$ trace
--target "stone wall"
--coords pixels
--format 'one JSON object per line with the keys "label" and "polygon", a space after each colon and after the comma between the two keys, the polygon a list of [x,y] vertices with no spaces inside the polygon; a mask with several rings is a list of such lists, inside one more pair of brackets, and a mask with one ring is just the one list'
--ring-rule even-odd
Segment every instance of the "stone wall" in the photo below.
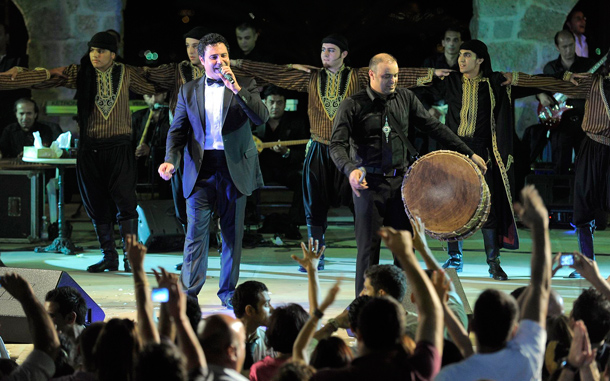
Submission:
{"label": "stone wall", "polygon": [[[53,68],[80,62],[81,57],[87,52],[87,42],[97,32],[109,29],[114,29],[122,33],[124,0],[121,0],[23,0],[12,0],[22,13],[30,38],[27,51],[31,68],[38,67]],[[73,99],[74,90],[63,88],[33,91],[33,96],[40,105],[46,100],[63,99]],[[49,118],[57,120],[64,130],[77,131],[76,126],[71,117]]]}
{"label": "stone wall", "polygon": [[[557,58],[558,54],[553,39],[556,32],[562,29],[566,16],[578,1],[576,0],[473,0],[473,17],[471,21],[470,29],[472,36],[485,42],[488,46],[494,71],[520,71],[530,73],[541,73],[546,62]],[[537,123],[536,110],[538,103],[534,97],[528,97],[515,101],[517,130],[520,135],[526,127]]]}

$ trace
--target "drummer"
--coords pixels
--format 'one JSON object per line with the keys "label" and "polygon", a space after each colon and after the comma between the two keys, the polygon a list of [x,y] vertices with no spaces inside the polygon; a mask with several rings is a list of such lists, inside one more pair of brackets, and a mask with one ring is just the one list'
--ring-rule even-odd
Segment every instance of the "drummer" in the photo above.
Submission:
{"label": "drummer", "polygon": [[396,229],[411,229],[401,198],[401,186],[404,173],[416,154],[407,137],[409,127],[412,123],[423,132],[428,134],[449,148],[469,156],[484,173],[487,168],[482,158],[477,155],[448,128],[430,115],[411,91],[397,87],[399,69],[396,59],[387,53],[374,55],[369,64],[370,87],[345,99],[341,104],[335,117],[330,147],[331,156],[339,170],[348,176],[353,195],[355,214],[355,233],[357,245],[356,282],[356,297],[363,290],[364,272],[368,267],[379,263],[381,239],[376,232],[383,226],[390,226]]}
{"label": "drummer", "polygon": [[[491,208],[488,219],[482,228],[482,233],[490,277],[496,280],[507,280],[507,276],[500,264],[500,248],[515,249],[519,248],[519,243],[512,205],[510,183],[512,158],[513,120],[511,98],[526,96],[527,92],[519,90],[519,94],[508,86],[500,85],[506,80],[500,72],[493,72],[487,47],[484,43],[478,40],[469,40],[461,45],[458,60],[460,72],[453,72],[441,81],[434,81],[432,86],[423,89],[447,100],[448,108],[446,123],[472,149],[490,163],[490,170],[485,179],[491,192]],[[442,267],[447,268],[455,268],[459,273],[463,268],[462,249],[462,241],[448,242],[449,258]]]}

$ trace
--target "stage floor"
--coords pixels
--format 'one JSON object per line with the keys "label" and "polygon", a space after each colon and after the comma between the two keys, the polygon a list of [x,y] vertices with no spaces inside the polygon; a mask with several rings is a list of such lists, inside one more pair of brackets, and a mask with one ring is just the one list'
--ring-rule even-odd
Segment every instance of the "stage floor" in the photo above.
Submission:
{"label": "stage floor", "polygon": [[[101,259],[92,225],[83,213],[83,217],[70,219],[74,228],[72,237],[75,244],[84,248],[83,252],[73,256],[34,253],[34,248],[42,244],[0,244],[2,261],[9,267],[57,270],[66,271],[104,311],[107,319],[115,317],[136,318],[132,276],[130,274],[119,272],[92,274],[87,272],[85,268]],[[299,303],[308,309],[307,284],[307,275],[297,271],[297,264],[290,258],[291,254],[301,255],[299,241],[285,241],[283,245],[275,245],[272,234],[264,234],[265,243],[255,248],[244,248],[241,263],[240,282],[254,279],[264,282],[270,290],[271,301],[274,306],[289,302]],[[515,251],[502,251],[502,266],[510,278],[507,282],[495,281],[488,277],[487,266],[484,256],[482,237],[479,231],[464,242],[464,271],[458,275],[471,307],[481,291],[487,288],[496,288],[508,292],[529,283],[531,240],[529,230],[519,229],[521,248]],[[331,211],[330,224],[327,234],[326,269],[320,272],[321,291],[322,297],[338,278],[343,278],[341,289],[336,302],[329,309],[324,320],[338,313],[354,299],[354,286],[356,247],[352,217],[348,209],[339,208]],[[219,254],[213,247],[210,252],[208,279],[198,299],[204,315],[233,312],[222,307],[216,295],[218,285],[219,265]],[[583,289],[590,286],[586,280],[567,279],[570,269],[561,269],[552,280],[552,285],[564,298],[566,314],[570,311],[573,301]],[[156,283],[151,268],[163,267],[176,273],[174,266],[182,260],[182,252],[157,253],[149,252],[144,263],[152,286]],[[610,274],[610,231],[599,231],[594,234],[598,265],[604,278]],[[574,230],[551,229],[552,253],[577,251],[577,243]],[[440,263],[446,259],[445,244],[429,238],[429,245]],[[381,263],[392,263],[390,251],[383,247]],[[77,205],[68,203],[66,215],[71,216]],[[301,234],[306,237],[306,228],[301,228]]]}

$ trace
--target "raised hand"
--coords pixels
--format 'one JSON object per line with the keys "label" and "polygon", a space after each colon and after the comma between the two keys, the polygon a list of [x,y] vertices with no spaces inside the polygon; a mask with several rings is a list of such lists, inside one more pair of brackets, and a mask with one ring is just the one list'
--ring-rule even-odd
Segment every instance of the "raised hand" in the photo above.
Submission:
{"label": "raised hand", "polygon": [[521,203],[515,203],[514,208],[523,223],[530,228],[541,226],[548,227],[548,212],[541,197],[536,189],[533,185],[528,185],[523,188],[521,192]]}
{"label": "raised hand", "polygon": [[335,301],[337,295],[340,290],[340,284],[342,279],[340,278],[339,278],[334,285],[328,292],[326,297],[322,302],[319,307],[319,310],[323,312]]}
{"label": "raised hand", "polygon": [[398,231],[393,228],[389,227],[384,227],[379,230],[378,234],[381,236],[385,243],[388,248],[397,258],[403,258],[409,255],[414,255],[413,251],[412,236],[410,232],[405,230]]}
{"label": "raised hand", "polygon": [[126,243],[126,249],[128,254],[128,258],[131,265],[134,270],[143,268],[144,259],[147,252],[147,248],[142,244],[138,242],[136,236],[133,234],[128,234],[125,239]]}
{"label": "raised hand", "polygon": [[33,297],[33,291],[29,283],[20,275],[16,273],[7,273],[0,278],[0,285],[10,294],[17,300],[21,302],[25,300],[29,297]]}
{"label": "raised hand", "polygon": [[303,254],[303,258],[300,258],[295,255],[291,255],[291,258],[296,261],[304,268],[309,272],[310,270],[317,269],[320,257],[322,256],[326,248],[326,245],[319,249],[319,241],[317,240],[314,241],[313,237],[309,237],[307,247],[304,242],[301,242],[301,246]]}

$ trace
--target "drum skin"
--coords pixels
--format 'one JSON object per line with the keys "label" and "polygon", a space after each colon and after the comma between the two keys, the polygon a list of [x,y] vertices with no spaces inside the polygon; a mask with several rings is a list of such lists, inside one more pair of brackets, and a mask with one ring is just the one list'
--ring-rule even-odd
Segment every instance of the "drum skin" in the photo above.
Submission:
{"label": "drum skin", "polygon": [[402,186],[402,197],[407,215],[411,218],[418,216],[424,224],[426,233],[432,237],[444,241],[452,241],[465,239],[476,232],[486,222],[489,212],[491,203],[489,190],[482,173],[475,163],[466,156],[453,151],[439,150],[425,155],[416,161],[405,173]]}

